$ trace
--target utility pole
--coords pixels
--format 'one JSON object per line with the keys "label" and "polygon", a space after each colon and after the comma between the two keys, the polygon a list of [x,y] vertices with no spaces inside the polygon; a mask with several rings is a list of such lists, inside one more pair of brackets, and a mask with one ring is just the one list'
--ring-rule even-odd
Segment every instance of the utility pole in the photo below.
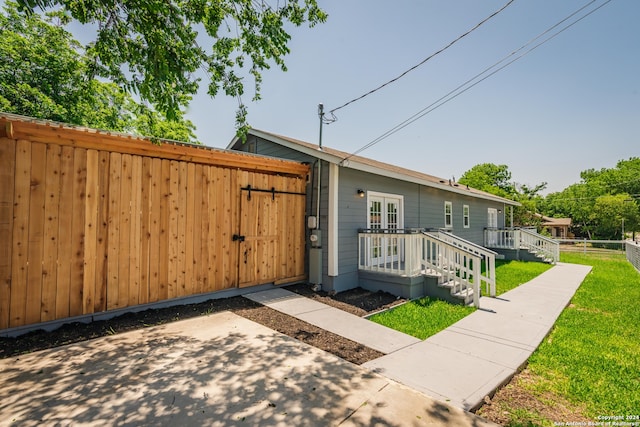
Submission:
{"label": "utility pole", "polygon": [[323,120],[323,115],[324,117],[323,110],[323,105],[321,102],[318,106],[318,110],[319,120],[320,121],[319,126],[319,149],[322,150],[322,140]]}

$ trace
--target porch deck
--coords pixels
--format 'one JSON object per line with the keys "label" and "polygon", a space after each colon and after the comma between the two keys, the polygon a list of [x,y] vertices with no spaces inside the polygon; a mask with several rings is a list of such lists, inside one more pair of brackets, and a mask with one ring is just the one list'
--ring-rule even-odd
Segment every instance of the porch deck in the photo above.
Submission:
{"label": "porch deck", "polygon": [[[472,243],[459,238],[450,233],[417,229],[363,229],[359,231],[359,244],[358,263],[360,286],[374,291],[383,290],[410,299],[427,295],[474,305],[479,308],[480,290],[484,287],[485,295],[495,295],[495,253]],[[448,293],[443,293],[441,288],[446,288]]]}

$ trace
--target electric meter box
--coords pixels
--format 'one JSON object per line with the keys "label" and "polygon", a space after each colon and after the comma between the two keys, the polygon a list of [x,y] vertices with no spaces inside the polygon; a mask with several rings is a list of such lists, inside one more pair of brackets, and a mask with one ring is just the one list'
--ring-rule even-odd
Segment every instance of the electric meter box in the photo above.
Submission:
{"label": "electric meter box", "polygon": [[310,237],[311,247],[316,248],[320,248],[322,244],[321,231],[322,230],[317,229],[311,230]]}

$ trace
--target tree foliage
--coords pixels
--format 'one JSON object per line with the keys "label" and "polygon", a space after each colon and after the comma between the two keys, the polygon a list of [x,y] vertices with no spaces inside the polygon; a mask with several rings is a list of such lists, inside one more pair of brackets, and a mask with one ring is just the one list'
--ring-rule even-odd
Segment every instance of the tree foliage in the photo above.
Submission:
{"label": "tree foliage", "polygon": [[483,191],[503,197],[512,197],[515,193],[515,187],[511,181],[511,173],[507,165],[497,165],[490,163],[486,163],[476,165],[462,175],[458,182]]}
{"label": "tree foliage", "polygon": [[119,131],[154,137],[172,139],[188,142],[196,142],[193,123],[184,119],[182,111],[175,113],[175,120],[168,121],[154,109],[136,101],[115,83],[86,77],[91,61],[82,51],[81,46],[63,26],[70,20],[60,11],[48,13],[43,19],[35,14],[27,16],[19,12],[15,3],[7,1],[0,19],[0,107],[2,111],[107,130]]}
{"label": "tree foliage", "polygon": [[460,183],[500,196],[510,198],[522,204],[514,210],[514,223],[520,225],[541,226],[539,214],[552,217],[572,218],[572,231],[578,237],[599,240],[617,240],[623,238],[622,231],[633,232],[640,230],[640,158],[633,157],[618,162],[614,168],[590,169],[581,172],[581,182],[572,185],[559,192],[552,193],[544,197],[540,194],[546,187],[546,183],[531,186],[519,184],[511,181],[511,175],[508,166],[486,163],[475,166],[460,177]]}
{"label": "tree foliage", "polygon": [[490,163],[485,163],[474,166],[463,174],[459,181],[461,183],[483,191],[520,202],[521,206],[514,208],[514,223],[519,225],[534,226],[540,226],[540,218],[535,215],[538,211],[537,205],[541,199],[540,192],[544,190],[547,184],[543,183],[533,186],[524,185],[513,182],[511,173],[507,165],[497,165]]}
{"label": "tree foliage", "polygon": [[602,239],[607,240],[620,239],[622,235],[623,223],[626,231],[640,231],[640,158],[631,158],[627,160],[620,160],[614,168],[604,168],[599,170],[591,169],[586,170],[581,173],[581,182],[570,186],[560,192],[549,194],[544,201],[543,209],[547,215],[552,216],[572,217],[574,234],[591,239]]}
{"label": "tree foliage", "polygon": [[311,26],[325,21],[328,15],[318,7],[316,0],[288,0],[271,4],[267,1],[233,0],[138,0],[125,2],[109,0],[19,0],[20,6],[29,13],[39,9],[60,8],[64,14],[82,23],[97,26],[97,35],[86,51],[91,58],[91,72],[97,76],[108,78],[141,96],[170,118],[175,118],[197,90],[200,83],[195,73],[200,68],[205,69],[210,78],[207,91],[212,97],[223,91],[226,95],[238,98],[237,126],[246,131],[246,110],[241,98],[244,93],[244,69],[252,76],[254,81],[254,100],[259,98],[263,71],[273,64],[286,71],[284,56],[289,52],[288,43],[291,38],[286,28],[291,25],[299,26],[306,22]]}

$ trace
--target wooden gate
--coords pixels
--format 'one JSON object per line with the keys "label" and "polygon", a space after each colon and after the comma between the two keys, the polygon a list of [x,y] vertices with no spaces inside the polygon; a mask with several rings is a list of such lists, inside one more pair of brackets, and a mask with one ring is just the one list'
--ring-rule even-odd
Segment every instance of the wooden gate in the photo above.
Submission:
{"label": "wooden gate", "polygon": [[233,237],[239,244],[239,286],[244,287],[268,283],[280,283],[304,278],[304,266],[296,253],[304,250],[304,209],[305,195],[299,186],[289,185],[283,180],[269,187],[268,178],[262,177],[264,187],[249,184],[241,189],[239,233]]}
{"label": "wooden gate", "polygon": [[[253,192],[251,202],[241,187],[247,186],[299,193],[305,192],[308,166],[295,162],[200,147],[168,143],[154,144],[148,140],[72,127],[0,113],[0,330],[113,310],[255,284],[288,282],[304,278],[304,197],[281,193],[276,194]],[[247,235],[245,241],[233,240],[234,235]]]}

